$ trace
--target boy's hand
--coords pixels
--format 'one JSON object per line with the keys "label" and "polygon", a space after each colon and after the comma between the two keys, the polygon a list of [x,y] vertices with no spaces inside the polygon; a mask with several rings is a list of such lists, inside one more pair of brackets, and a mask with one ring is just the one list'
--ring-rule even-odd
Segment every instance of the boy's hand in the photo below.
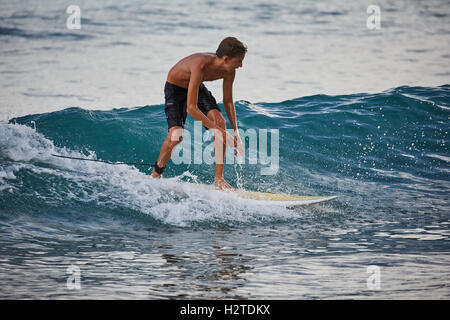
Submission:
{"label": "boy's hand", "polygon": [[234,133],[234,142],[235,152],[235,156],[243,156],[244,153],[243,146],[241,139],[239,135],[239,131],[237,130],[235,130]]}
{"label": "boy's hand", "polygon": [[229,148],[233,148],[234,144],[234,140],[233,136],[231,136],[225,129],[224,131],[226,135],[226,147]]}

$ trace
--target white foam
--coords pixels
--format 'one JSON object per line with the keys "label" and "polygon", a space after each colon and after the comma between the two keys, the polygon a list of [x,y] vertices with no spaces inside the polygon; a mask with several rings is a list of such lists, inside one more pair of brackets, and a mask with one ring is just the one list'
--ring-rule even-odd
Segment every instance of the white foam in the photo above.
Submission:
{"label": "white foam", "polygon": [[272,118],[280,118],[282,117],[271,112],[267,109],[257,104],[248,104],[248,107],[253,110],[259,114]]}
{"label": "white foam", "polygon": [[402,93],[402,95],[410,98],[414,99],[431,104],[436,106],[442,109],[446,110],[450,110],[450,108],[442,105],[440,105],[430,100],[428,100],[422,97],[417,96],[417,95]]}
{"label": "white foam", "polygon": [[[62,179],[61,185],[55,184],[45,195],[35,194],[48,201],[65,203],[71,199],[100,206],[126,208],[147,214],[165,223],[180,226],[186,226],[192,223],[202,222],[249,223],[270,219],[289,219],[296,216],[296,212],[281,208],[269,208],[251,204],[233,194],[214,190],[208,190],[196,184],[199,178],[187,171],[180,175],[172,178],[154,179],[131,166],[123,165],[110,165],[105,163],[75,160],[53,157],[52,154],[75,157],[87,157],[80,152],[57,147],[48,139],[34,129],[23,125],[0,123],[0,134],[3,138],[0,143],[1,158],[7,158],[0,174],[1,189],[11,188],[14,183],[10,180],[17,179],[15,173],[20,170],[27,170],[38,175],[51,175]],[[91,151],[87,158],[96,159],[95,152]],[[183,182],[184,179],[194,183]],[[52,199],[47,198],[50,192]]]}
{"label": "white foam", "polygon": [[426,154],[427,157],[429,157],[437,159],[450,163],[450,157],[445,156],[436,154]]}

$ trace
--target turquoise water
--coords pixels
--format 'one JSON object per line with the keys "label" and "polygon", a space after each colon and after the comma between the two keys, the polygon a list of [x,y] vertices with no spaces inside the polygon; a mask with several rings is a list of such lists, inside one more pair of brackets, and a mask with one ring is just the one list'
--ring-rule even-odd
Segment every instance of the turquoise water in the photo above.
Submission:
{"label": "turquoise water", "polygon": [[[250,164],[247,156],[245,163],[226,165],[225,177],[232,185],[251,190],[313,195],[339,195],[338,199],[328,203],[292,210],[251,205],[233,196],[196,187],[195,183],[213,183],[213,166],[206,164],[168,164],[164,180],[150,180],[148,168],[55,158],[52,154],[122,162],[154,162],[167,132],[163,105],[103,110],[73,108],[15,118],[0,124],[0,186],[1,298],[282,298],[286,299],[327,298],[449,298],[448,245],[450,239],[449,216],[450,163],[448,128],[450,112],[450,85],[437,87],[400,87],[375,94],[329,95],[306,96],[277,103],[253,103],[243,100],[235,102],[240,129],[263,128],[279,130],[279,169],[276,175],[260,175],[261,163]],[[67,290],[67,268],[72,265],[80,267],[81,290]],[[370,290],[367,285],[369,265],[380,267],[380,290]],[[195,125],[189,116],[186,129],[192,131]]]}

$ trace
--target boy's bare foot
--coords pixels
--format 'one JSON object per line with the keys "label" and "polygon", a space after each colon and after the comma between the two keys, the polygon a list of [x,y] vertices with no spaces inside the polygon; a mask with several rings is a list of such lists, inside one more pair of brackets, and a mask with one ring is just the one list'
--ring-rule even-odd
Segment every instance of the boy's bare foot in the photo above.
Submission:
{"label": "boy's bare foot", "polygon": [[217,188],[221,190],[228,190],[235,191],[235,189],[226,182],[223,177],[221,178],[215,178],[215,184],[216,188]]}

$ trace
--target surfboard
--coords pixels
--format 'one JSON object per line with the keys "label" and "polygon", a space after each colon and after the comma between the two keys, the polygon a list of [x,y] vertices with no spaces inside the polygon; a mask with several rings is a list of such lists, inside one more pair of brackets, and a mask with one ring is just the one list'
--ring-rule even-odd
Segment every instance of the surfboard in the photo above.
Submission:
{"label": "surfboard", "polygon": [[[238,189],[233,191],[224,190],[224,192],[237,195],[238,197],[257,205],[279,206],[288,208],[292,208],[314,204],[329,201],[337,198],[337,196],[314,196],[294,195],[275,193],[252,191],[242,189]],[[200,185],[203,187],[209,189],[213,189],[217,190],[214,185]]]}
{"label": "surfboard", "polygon": [[337,196],[311,196],[293,195],[273,193],[250,191],[240,189],[234,192],[240,197],[244,198],[256,204],[260,204],[274,206],[280,206],[288,208],[296,208],[294,207],[309,205],[329,201],[337,198]]}

